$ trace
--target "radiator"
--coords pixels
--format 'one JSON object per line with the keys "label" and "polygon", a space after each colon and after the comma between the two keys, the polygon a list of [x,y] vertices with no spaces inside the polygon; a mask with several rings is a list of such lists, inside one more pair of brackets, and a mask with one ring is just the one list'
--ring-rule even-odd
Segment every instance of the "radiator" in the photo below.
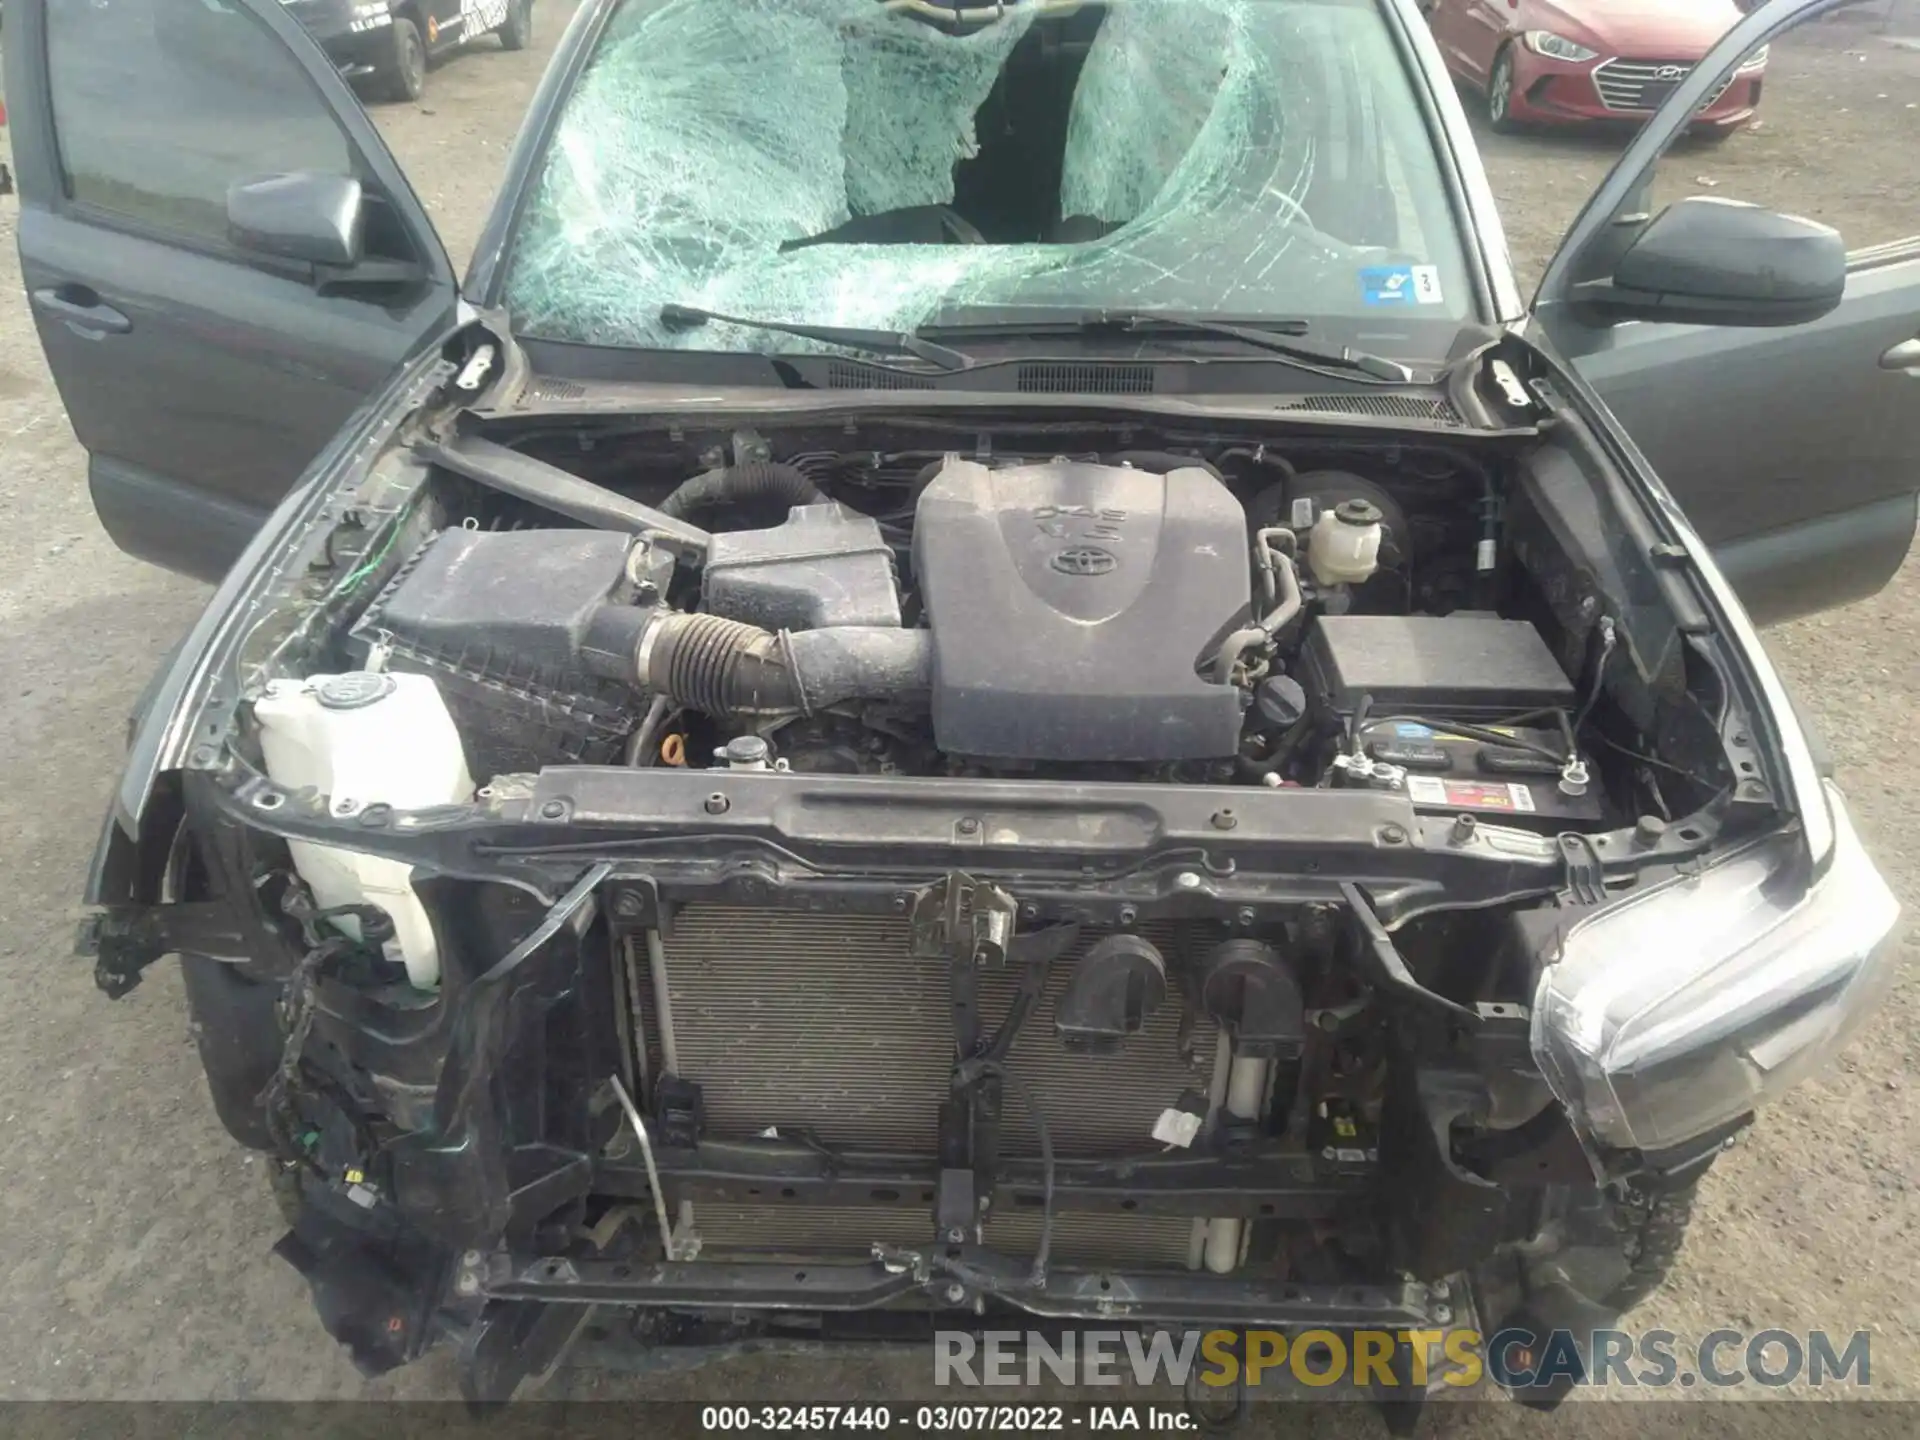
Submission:
{"label": "radiator", "polygon": [[[953,1050],[946,961],[910,958],[905,918],[807,915],[783,911],[692,905],[677,912],[663,938],[679,1070],[701,1085],[707,1133],[728,1139],[803,1128],[833,1148],[921,1156],[937,1153],[937,1110],[948,1089]],[[1068,1053],[1053,1032],[1053,1008],[1079,955],[1100,935],[1089,930],[1078,947],[1053,963],[1043,1001],[1034,1008],[1009,1056],[1008,1068],[1038,1099],[1060,1158],[1097,1158],[1151,1153],[1154,1120],[1186,1090],[1206,1090],[1215,1053],[1215,1027],[1202,1016],[1182,1038],[1177,982],[1160,1010],[1113,1056]],[[983,968],[979,985],[983,1033],[991,1034],[1008,1011],[1018,978],[1014,968]],[[1037,1156],[1037,1134],[1010,1086],[1001,1137],[1004,1155]],[[1175,966],[1183,935],[1170,926],[1143,930]],[[652,1005],[642,1004],[655,1069],[659,1054]]]}

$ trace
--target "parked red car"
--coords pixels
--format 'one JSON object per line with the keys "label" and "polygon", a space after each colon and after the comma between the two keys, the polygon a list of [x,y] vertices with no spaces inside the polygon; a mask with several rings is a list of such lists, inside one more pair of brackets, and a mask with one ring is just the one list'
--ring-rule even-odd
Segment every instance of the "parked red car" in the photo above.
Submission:
{"label": "parked red car", "polygon": [[[1487,120],[1496,131],[1509,131],[1530,125],[1642,120],[1653,111],[1741,14],[1734,0],[1431,0],[1428,23],[1450,69],[1485,95]],[[1762,90],[1767,51],[1762,46],[1700,114],[1698,128],[1707,134],[1727,135],[1751,119]]]}

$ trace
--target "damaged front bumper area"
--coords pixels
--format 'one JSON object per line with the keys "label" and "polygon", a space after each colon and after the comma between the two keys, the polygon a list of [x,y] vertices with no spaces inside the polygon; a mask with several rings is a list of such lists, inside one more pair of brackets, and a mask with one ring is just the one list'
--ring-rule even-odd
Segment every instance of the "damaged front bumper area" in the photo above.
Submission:
{"label": "damaged front bumper area", "polygon": [[[1563,932],[1637,877],[1698,863],[1712,837],[1701,829],[1634,848],[1420,816],[1395,793],[554,767],[445,811],[332,813],[323,797],[280,789],[229,755],[183,775],[186,844],[175,846],[164,906],[111,908],[95,925],[103,982],[123,990],[157,953],[180,950],[215,1105],[239,1139],[272,1152],[292,1230],[279,1251],[307,1277],[326,1326],[373,1373],[452,1342],[471,1396],[498,1400],[554,1362],[594,1307],[626,1312],[634,1339],[654,1347],[895,1337],[1025,1315],[1043,1324],[1425,1330],[1501,1317],[1537,1267],[1589,1242],[1569,1219],[1600,1173],[1644,1187],[1684,1183],[1710,1161],[1726,1130],[1641,1154],[1577,1133],[1534,1056],[1532,996]],[[330,843],[409,863],[442,958],[439,988],[420,990],[380,951],[380,916],[316,913],[287,858],[291,840]]]}

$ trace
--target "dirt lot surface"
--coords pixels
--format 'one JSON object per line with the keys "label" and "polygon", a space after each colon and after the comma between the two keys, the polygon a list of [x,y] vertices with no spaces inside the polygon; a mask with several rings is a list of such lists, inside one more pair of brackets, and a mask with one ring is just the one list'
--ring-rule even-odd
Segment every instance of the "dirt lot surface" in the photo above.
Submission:
{"label": "dirt lot surface", "polygon": [[[173,969],[163,966],[130,1000],[108,1004],[68,952],[80,883],[117,765],[126,711],[160,655],[205,601],[205,590],[121,557],[94,523],[83,468],[23,306],[11,233],[0,237],[0,496],[10,521],[0,539],[0,721],[11,740],[0,763],[7,824],[0,827],[0,1006],[0,1282],[0,1397],[241,1398],[451,1394],[451,1368],[439,1357],[383,1382],[364,1383],[323,1333],[293,1272],[266,1254],[280,1228],[256,1160],[230,1144],[208,1105]],[[1920,1312],[1913,1255],[1920,1246],[1920,982],[1911,966],[1882,1015],[1839,1065],[1780,1105],[1712,1173],[1679,1277],[1636,1317],[1689,1335],[1721,1326],[1875,1331],[1873,1386],[1880,1396],[1920,1397]],[[1920,232],[1920,53],[1887,43],[1874,9],[1776,50],[1761,127],[1718,146],[1691,143],[1670,161],[1664,184],[1792,208],[1836,224],[1858,245]],[[1907,905],[1920,904],[1920,850],[1902,822],[1920,799],[1920,751],[1913,739],[1920,688],[1920,562],[1871,602],[1774,632],[1769,644],[1828,734],[1859,818]],[[435,72],[423,104],[379,111],[381,123],[460,260],[476,236],[517,120],[561,27],[564,4],[543,0],[535,50],[505,55],[486,43]],[[1486,159],[1523,280],[1531,279],[1618,145],[1613,138],[1486,137]],[[550,1394],[847,1400],[926,1388],[928,1364],[759,1360],[643,1383],[593,1372],[563,1375]],[[1447,1422],[1444,1433],[1551,1433],[1530,1413],[1509,1406]],[[1741,1407],[1741,1433],[1803,1434],[1811,1419]],[[1377,1434],[1371,1416],[1344,1412],[1301,1421],[1316,1433]],[[1633,1434],[1634,1419],[1611,1406],[1577,1428]],[[1920,34],[1920,10],[1891,22],[1891,34]]]}

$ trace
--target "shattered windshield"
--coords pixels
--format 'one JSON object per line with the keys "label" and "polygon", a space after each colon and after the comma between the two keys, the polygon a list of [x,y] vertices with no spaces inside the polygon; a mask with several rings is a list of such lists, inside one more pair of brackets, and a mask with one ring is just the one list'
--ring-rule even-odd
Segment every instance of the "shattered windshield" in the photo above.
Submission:
{"label": "shattered windshield", "polygon": [[1470,307],[1463,252],[1406,67],[1373,0],[963,0],[971,9],[923,0],[624,0],[560,116],[512,250],[505,298],[525,336],[624,347],[798,352],[816,343],[724,323],[669,328],[659,314],[670,303],[770,321],[899,330],[1125,308],[1238,319],[1308,319],[1316,331],[1400,355],[1439,354]]}

